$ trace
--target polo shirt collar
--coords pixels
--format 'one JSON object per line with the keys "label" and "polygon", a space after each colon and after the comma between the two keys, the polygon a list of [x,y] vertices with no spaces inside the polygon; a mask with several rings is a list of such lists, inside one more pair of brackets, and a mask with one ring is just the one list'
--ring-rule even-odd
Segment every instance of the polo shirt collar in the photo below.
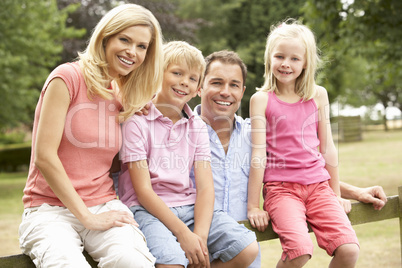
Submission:
{"label": "polo shirt collar", "polygon": [[[160,118],[163,118],[163,114],[158,110],[152,101],[150,102],[149,103],[149,111],[147,115],[145,115],[145,118],[150,121],[156,120]],[[192,111],[188,104],[185,104],[182,111],[183,112],[185,113],[187,117],[184,117],[185,119],[192,120],[194,117],[195,116]]]}

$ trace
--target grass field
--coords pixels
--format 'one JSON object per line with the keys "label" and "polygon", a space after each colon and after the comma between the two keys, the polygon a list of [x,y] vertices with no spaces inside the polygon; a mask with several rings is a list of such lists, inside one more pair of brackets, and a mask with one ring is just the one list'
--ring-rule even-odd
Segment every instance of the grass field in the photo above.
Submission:
{"label": "grass field", "polygon": [[[365,132],[361,142],[339,144],[340,176],[343,181],[362,187],[376,185],[382,185],[388,196],[397,194],[397,187],[402,185],[402,131],[382,132]],[[393,219],[384,221],[354,226],[360,242],[361,250],[357,267],[362,268],[378,267],[391,268],[401,268],[401,253],[399,233],[399,219]],[[18,227],[23,209],[21,199],[27,173],[0,173],[0,256],[20,253],[18,245]],[[274,267],[281,253],[280,241],[278,239],[261,243],[262,253],[262,267]],[[305,267],[310,268],[327,267],[330,260],[326,253],[315,244],[314,256]],[[312,237],[315,242],[313,233]]]}

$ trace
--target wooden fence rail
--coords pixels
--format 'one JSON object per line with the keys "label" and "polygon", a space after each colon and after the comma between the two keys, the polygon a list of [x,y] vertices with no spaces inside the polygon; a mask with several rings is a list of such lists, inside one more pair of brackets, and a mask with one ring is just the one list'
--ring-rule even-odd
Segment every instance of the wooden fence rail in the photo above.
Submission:
{"label": "wooden fence rail", "polygon": [[[400,232],[401,250],[401,262],[402,260],[402,185],[398,189],[398,195],[387,197],[388,201],[381,211],[374,210],[372,205],[358,202],[352,204],[352,210],[348,215],[352,225],[356,225],[365,223],[374,222],[395,218],[399,218],[400,227],[399,234]],[[20,254],[10,256],[0,257],[0,267],[5,268],[35,268],[34,264],[27,255]],[[257,239],[259,241],[264,241],[278,238],[277,234],[272,229],[271,223],[264,232],[260,232],[256,229],[252,228],[248,220],[239,222],[256,233]],[[97,267],[97,263],[85,252],[83,253],[92,267]]]}

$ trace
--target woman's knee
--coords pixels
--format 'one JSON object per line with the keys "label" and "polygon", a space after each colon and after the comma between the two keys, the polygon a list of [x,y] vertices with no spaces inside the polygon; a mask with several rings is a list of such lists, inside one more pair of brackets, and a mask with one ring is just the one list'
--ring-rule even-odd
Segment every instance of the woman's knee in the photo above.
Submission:
{"label": "woman's knee", "polygon": [[154,267],[154,260],[145,255],[140,252],[133,252],[125,251],[117,254],[110,254],[106,256],[99,261],[99,267],[105,267],[103,268],[114,267],[120,267],[147,268]]}

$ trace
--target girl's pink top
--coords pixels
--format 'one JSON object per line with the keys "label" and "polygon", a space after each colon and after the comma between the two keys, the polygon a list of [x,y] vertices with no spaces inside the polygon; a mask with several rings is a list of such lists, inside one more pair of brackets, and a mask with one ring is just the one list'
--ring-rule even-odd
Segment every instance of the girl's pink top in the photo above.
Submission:
{"label": "girl's pink top", "polygon": [[67,114],[63,134],[58,151],[58,155],[63,165],[65,170],[75,189],[88,207],[104,203],[116,198],[112,180],[109,176],[109,171],[114,157],[119,151],[121,144],[121,135],[120,126],[116,118],[121,108],[120,102],[115,99],[107,100],[97,97],[90,100],[87,96],[87,88],[78,62],[61,64],[50,74],[42,90],[36,109],[33,129],[31,162],[27,181],[24,191],[23,202],[25,208],[39,206],[44,203],[57,206],[64,206],[51,189],[43,176],[34,163],[34,158],[36,146],[35,142],[40,114],[44,95],[51,80],[55,78],[61,78],[67,86],[70,96],[70,103]]}
{"label": "girl's pink top", "polygon": [[266,132],[267,152],[267,160],[264,178],[264,183],[272,181],[293,182],[305,185],[324,181],[330,179],[330,175],[325,168],[325,161],[318,148],[320,144],[317,133],[318,131],[318,110],[315,102],[313,99],[306,101],[301,100],[295,103],[287,103],[281,100],[272,92],[268,92],[268,102],[265,115],[267,120]]}

